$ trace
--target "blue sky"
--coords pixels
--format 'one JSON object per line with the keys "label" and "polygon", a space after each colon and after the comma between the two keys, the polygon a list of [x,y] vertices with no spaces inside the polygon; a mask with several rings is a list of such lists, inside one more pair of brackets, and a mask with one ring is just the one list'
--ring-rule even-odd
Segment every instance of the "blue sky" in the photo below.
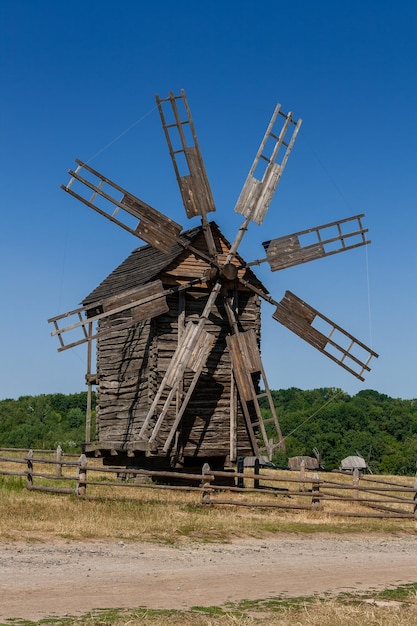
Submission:
{"label": "blue sky", "polygon": [[186,218],[153,97],[185,88],[217,207],[213,217],[227,237],[232,240],[242,219],[232,211],[276,102],[303,119],[303,125],[263,226],[252,224],[239,250],[248,262],[263,255],[262,241],[364,212],[372,245],[273,274],[265,264],[256,272],[277,301],[287,288],[381,354],[363,384],[272,319],[273,306],[263,305],[263,359],[271,389],[337,387],[353,394],[367,387],[394,397],[417,398],[416,268],[417,126],[417,5],[413,0],[393,1],[379,0],[266,1],[150,2],[123,0],[117,3],[91,0],[70,5],[59,0],[3,0],[0,6],[1,149],[0,310],[0,399],[30,394],[83,391],[87,350],[82,346],[59,354],[46,319],[72,309],[141,242],[105,220],[60,190],[75,159],[90,160],[90,165],[187,228],[199,223]]}

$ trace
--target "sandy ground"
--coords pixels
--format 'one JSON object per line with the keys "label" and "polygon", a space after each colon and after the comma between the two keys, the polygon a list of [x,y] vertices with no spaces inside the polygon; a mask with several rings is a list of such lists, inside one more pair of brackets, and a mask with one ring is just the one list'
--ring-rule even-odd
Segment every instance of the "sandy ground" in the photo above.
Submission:
{"label": "sandy ground", "polygon": [[176,608],[217,605],[247,599],[260,599],[279,596],[297,596],[328,593],[334,594],[344,591],[372,591],[417,581],[417,536],[328,537],[282,536],[267,540],[240,540],[225,544],[186,544],[176,547],[138,543],[104,542],[0,543],[0,622],[13,618],[36,620],[46,617],[83,614],[95,608],[125,607]]}

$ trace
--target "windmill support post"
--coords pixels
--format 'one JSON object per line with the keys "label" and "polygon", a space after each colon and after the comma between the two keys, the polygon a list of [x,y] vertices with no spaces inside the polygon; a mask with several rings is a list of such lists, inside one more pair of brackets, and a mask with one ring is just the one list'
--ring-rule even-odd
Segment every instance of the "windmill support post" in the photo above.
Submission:
{"label": "windmill support post", "polygon": [[56,455],[56,475],[59,477],[63,476],[62,475],[62,461],[63,451],[60,445],[57,446]]}
{"label": "windmill support post", "polygon": [[354,491],[354,498],[359,501],[359,492],[360,474],[361,476],[359,469],[356,467],[353,472],[352,476]]}
{"label": "windmill support post", "polygon": [[259,477],[260,469],[260,463],[259,458],[255,458],[254,465],[254,476],[255,474],[256,478],[254,478],[254,487],[255,489],[259,489],[260,487]]}
{"label": "windmill support post", "polygon": [[304,493],[305,489],[305,483],[306,465],[304,459],[303,459],[300,464],[300,474],[299,491]]}
{"label": "windmill support post", "polygon": [[82,454],[79,458],[78,464],[77,483],[76,492],[78,496],[82,497],[86,497],[87,475],[87,466],[88,462],[85,454]]}
{"label": "windmill support post", "polygon": [[320,482],[319,475],[316,471],[313,476],[312,487],[312,495],[311,504],[312,508],[318,509],[321,506],[320,501]]}
{"label": "windmill support post", "polygon": [[33,450],[29,450],[27,456],[27,473],[26,471],[27,477],[27,489],[29,490],[33,488]]}
{"label": "windmill support post", "polygon": [[236,468],[238,476],[237,481],[237,487],[240,488],[244,488],[245,486],[243,475],[244,471],[244,461],[243,457],[239,457],[237,463],[237,468]]}
{"label": "windmill support post", "polygon": [[201,499],[201,503],[206,505],[210,503],[210,496],[211,490],[210,488],[213,477],[210,472],[211,472],[210,465],[207,463],[205,463],[202,468]]}

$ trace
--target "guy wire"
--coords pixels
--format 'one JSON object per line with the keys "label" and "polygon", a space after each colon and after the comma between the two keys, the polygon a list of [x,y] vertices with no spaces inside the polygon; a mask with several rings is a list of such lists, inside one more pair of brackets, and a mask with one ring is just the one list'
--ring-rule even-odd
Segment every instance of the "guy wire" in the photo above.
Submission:
{"label": "guy wire", "polygon": [[337,397],[343,393],[345,393],[341,390],[339,390],[320,407],[301,423],[289,433],[283,437],[284,440],[291,436],[293,434],[306,423],[321,411],[329,404],[334,401]]}
{"label": "guy wire", "polygon": [[123,136],[126,134],[137,125],[141,122],[152,113],[157,108],[155,104],[155,106],[133,123],[112,140],[108,143],[91,157],[86,161],[87,164],[94,160],[98,156],[106,150]]}

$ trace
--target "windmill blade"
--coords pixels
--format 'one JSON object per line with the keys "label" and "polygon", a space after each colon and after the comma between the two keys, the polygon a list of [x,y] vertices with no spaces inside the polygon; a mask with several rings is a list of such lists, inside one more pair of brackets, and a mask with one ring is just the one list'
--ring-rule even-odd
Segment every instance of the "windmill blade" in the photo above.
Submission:
{"label": "windmill blade", "polygon": [[247,264],[247,268],[267,261],[272,271],[276,271],[349,250],[372,243],[364,237],[369,230],[362,227],[363,214],[354,216],[267,241],[262,243],[268,257]]}
{"label": "windmill blade", "polygon": [[[52,323],[56,329],[50,335],[59,337],[60,347],[57,351],[62,351],[95,339],[98,335],[105,336],[103,332],[92,334],[86,330],[88,326],[108,317],[124,311],[130,311],[129,320],[119,327],[124,328],[143,320],[148,319],[167,312],[169,308],[166,301],[168,291],[164,289],[161,281],[157,280],[138,288],[134,288],[117,295],[59,315],[49,319],[47,323]],[[81,339],[66,345],[63,338],[64,333],[81,330],[83,334]],[[72,317],[78,320],[64,327],[58,326],[62,320],[69,321]]]}
{"label": "windmill blade", "polygon": [[[139,439],[145,439],[150,447],[153,445],[172,401],[186,370],[191,369],[195,374],[192,384],[193,389],[208,357],[211,348],[214,342],[215,337],[206,332],[202,326],[189,322],[185,329],[184,335],[171,361],[139,433]],[[151,421],[154,417],[159,402],[167,386],[170,389],[168,395],[152,429],[151,433],[148,433]],[[181,418],[191,394],[187,394],[186,401],[184,401],[180,410]]]}
{"label": "windmill blade", "polygon": [[[91,328],[92,324],[124,311],[129,313],[128,320],[119,326],[120,330],[144,320],[152,318],[167,312],[169,308],[166,299],[168,295],[187,289],[193,284],[200,283],[200,278],[186,284],[165,290],[162,283],[159,279],[140,287],[130,289],[118,294],[48,319],[48,323],[52,323],[56,329],[50,335],[58,337],[60,344],[59,352],[90,341],[99,337],[104,337],[107,332],[102,330],[92,333]],[[82,339],[66,344],[63,337],[65,333],[78,330],[82,331]],[[72,317],[77,320],[64,327],[60,327],[60,323],[71,320]]]}
{"label": "windmill blade", "polygon": [[168,386],[170,382],[173,386],[169,395],[154,427],[148,441],[149,447],[153,446],[174,394],[178,388],[177,382],[179,369],[183,370],[181,379],[187,369],[193,370],[194,375],[190,385],[178,411],[167,438],[163,447],[164,453],[168,452],[171,446],[172,440],[180,423],[199,378],[206,363],[208,356],[215,341],[215,336],[208,333],[204,330],[199,332],[196,342],[187,359],[187,367],[182,369],[182,355],[188,351],[188,343],[193,340],[196,335],[196,325],[191,323],[186,327],[181,344],[181,348],[171,361],[169,368],[169,373],[167,370]]}
{"label": "windmill blade", "polygon": [[286,114],[281,111],[281,105],[277,104],[272,117],[235,207],[235,212],[243,215],[258,224],[262,223],[280,179],[300,128],[302,120],[294,120],[291,112]]}
{"label": "windmill blade", "polygon": [[[184,374],[187,368],[192,368],[193,360],[196,364],[195,369],[206,362],[211,346],[206,336],[208,335],[204,328],[205,323],[208,318],[222,286],[219,279],[215,284],[208,298],[198,323],[188,322],[184,335],[179,343],[143,423],[138,438],[149,442],[150,436],[154,440],[162,422],[169,408],[171,402],[183,379]],[[162,410],[156,420],[152,433],[149,433],[150,423],[154,421],[158,405],[167,386],[169,391]]]}
{"label": "windmill blade", "polygon": [[255,456],[259,456],[260,452],[258,443],[254,428],[255,425],[251,419],[248,407],[248,403],[256,399],[256,393],[250,373],[246,368],[246,362],[249,355],[240,350],[246,346],[247,340],[244,333],[239,333],[230,336],[226,336],[226,341],[232,361],[232,369],[242,407],[247,429],[253,450]]}
{"label": "windmill blade", "polygon": [[234,371],[241,398],[247,402],[254,400],[255,392],[251,375],[255,373],[261,372],[262,368],[259,351],[257,344],[255,331],[246,331],[227,336],[226,339],[229,350],[232,357]]}
{"label": "windmill blade", "polygon": [[281,323],[358,378],[363,381],[363,371],[370,371],[369,363],[372,357],[378,358],[378,354],[328,318],[289,291],[285,292],[284,298],[278,302],[244,278],[239,275],[238,279],[240,283],[258,295],[263,299],[277,308],[272,317]]}
{"label": "windmill blade", "polygon": [[197,216],[201,216],[204,234],[209,253],[212,258],[216,259],[216,248],[207,218],[207,213],[216,210],[191,114],[184,90],[180,94],[176,96],[170,91],[168,98],[162,99],[156,94],[156,99],[163,128],[186,212],[188,219]]}
{"label": "windmill blade", "polygon": [[[237,233],[225,264],[229,264],[235,255],[251,220],[261,225],[285,167],[301,125],[302,120],[295,121],[290,113],[286,114],[281,111],[281,105],[277,104],[274,112],[235,207],[235,212],[242,214],[245,218]],[[257,178],[261,163],[267,165],[261,180]],[[279,127],[278,120],[282,121],[281,116],[284,120],[281,129],[276,133],[275,126]],[[269,144],[272,143],[272,150]]]}
{"label": "windmill blade", "polygon": [[[272,397],[263,367],[256,334],[254,330],[242,332],[238,330],[238,326],[231,299],[226,296],[225,307],[233,334],[226,337],[226,341],[232,361],[232,369],[239,394],[248,432],[251,440],[255,457],[260,453],[267,454],[269,460],[272,460],[273,451],[278,448],[285,452],[285,445]],[[267,397],[271,414],[271,418],[264,418],[260,407],[259,399]],[[274,444],[268,437],[266,427],[269,422],[273,424],[277,440]],[[254,382],[253,375],[258,375],[263,382],[264,392],[258,393]],[[256,421],[252,421],[249,412],[247,402],[252,404],[256,414]],[[261,448],[259,448],[254,429],[259,427],[260,431]]]}
{"label": "windmill blade", "polygon": [[277,305],[272,318],[278,321],[359,379],[364,380],[363,374],[365,370],[370,371],[369,363],[372,357],[378,358],[378,354],[369,348],[346,331],[289,291],[286,292],[283,299]]}
{"label": "windmill blade", "polygon": [[181,90],[181,95],[175,95],[170,91],[168,98],[163,99],[156,95],[156,99],[162,123],[187,216],[190,218],[196,216],[204,216],[208,212],[216,210],[193,122],[184,90]]}
{"label": "windmill blade", "polygon": [[[182,229],[180,225],[128,192],[118,185],[78,159],[76,159],[77,167],[75,171],[69,170],[71,178],[68,184],[60,187],[103,216],[162,252],[167,254],[176,242]],[[77,181],[80,194],[72,188]],[[81,194],[81,190],[85,195],[91,189],[92,194],[89,198]],[[83,170],[87,173],[82,175],[79,173]],[[134,225],[129,224],[132,220]]]}

